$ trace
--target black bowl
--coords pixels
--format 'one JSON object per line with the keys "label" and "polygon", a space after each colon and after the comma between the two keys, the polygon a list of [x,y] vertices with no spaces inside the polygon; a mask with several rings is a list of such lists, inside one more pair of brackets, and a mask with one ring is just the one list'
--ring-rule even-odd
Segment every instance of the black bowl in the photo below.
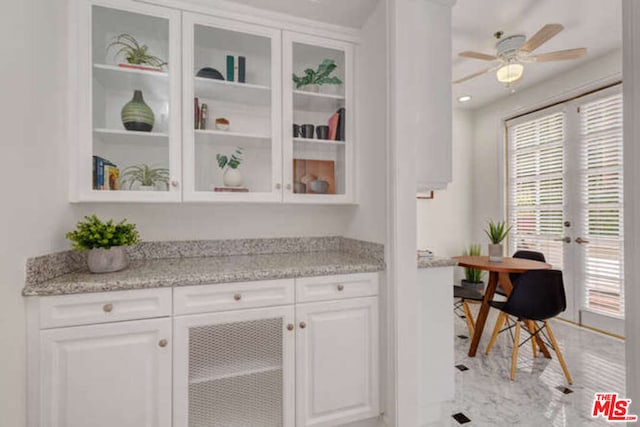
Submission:
{"label": "black bowl", "polygon": [[206,67],[201,69],[197,72],[197,76],[200,77],[213,79],[224,80],[224,78],[220,72],[215,69],[208,67]]}

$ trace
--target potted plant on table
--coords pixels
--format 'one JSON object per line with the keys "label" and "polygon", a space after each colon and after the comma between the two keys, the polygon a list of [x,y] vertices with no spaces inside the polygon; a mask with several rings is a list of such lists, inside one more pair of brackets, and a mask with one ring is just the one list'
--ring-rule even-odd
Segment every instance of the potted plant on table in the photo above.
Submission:
{"label": "potted plant on table", "polygon": [[335,76],[329,76],[337,67],[334,60],[330,59],[324,59],[322,63],[318,66],[317,71],[309,68],[304,70],[305,75],[301,77],[293,74],[293,80],[296,85],[296,89],[300,89],[315,93],[319,92],[319,86],[325,84],[330,84],[337,85],[342,84],[341,79]]}
{"label": "potted plant on table", "polygon": [[242,162],[242,147],[237,147],[234,153],[229,156],[220,154],[216,154],[216,159],[218,163],[218,167],[224,171],[223,178],[224,185],[228,187],[239,187],[243,184],[243,179],[242,175],[238,169]]}
{"label": "potted plant on table", "polygon": [[[471,289],[478,291],[484,291],[484,283],[482,280],[483,271],[481,270],[468,267],[464,267],[465,278],[461,280],[461,287]],[[463,252],[463,256],[481,256],[481,248],[479,244],[473,244]]]}
{"label": "potted plant on table", "polygon": [[141,191],[152,191],[156,190],[158,184],[164,184],[166,191],[169,181],[169,170],[166,168],[150,166],[145,164],[138,164],[127,167],[122,171],[121,180],[122,187],[123,186],[128,183],[129,190],[131,190],[134,184],[139,183],[138,189]]}
{"label": "potted plant on table", "polygon": [[139,235],[135,225],[126,223],[125,219],[116,224],[111,219],[105,222],[101,221],[94,213],[92,216],[85,216],[83,221],[78,222],[75,230],[67,233],[65,237],[72,241],[72,248],[79,251],[88,251],[87,262],[90,271],[94,273],[103,273],[119,271],[127,267],[129,263],[128,256],[123,247],[139,243]]}
{"label": "potted plant on table", "polygon": [[507,236],[512,227],[511,226],[507,227],[505,221],[500,221],[495,223],[490,219],[488,223],[489,228],[484,230],[491,242],[488,246],[489,258],[489,262],[503,262],[503,249],[502,242]]}

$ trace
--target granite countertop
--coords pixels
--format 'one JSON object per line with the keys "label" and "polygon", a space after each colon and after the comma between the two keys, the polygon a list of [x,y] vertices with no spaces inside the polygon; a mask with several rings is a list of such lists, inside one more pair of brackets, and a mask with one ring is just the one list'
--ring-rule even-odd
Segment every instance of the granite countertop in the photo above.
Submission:
{"label": "granite countertop", "polygon": [[78,270],[40,280],[36,278],[28,280],[23,290],[23,296],[38,296],[72,294],[124,290],[209,284],[341,274],[382,271],[385,267],[384,260],[376,255],[377,248],[372,252],[369,242],[364,242],[365,251],[357,241],[344,240],[337,245],[327,247],[320,251],[306,251],[279,253],[265,253],[235,254],[227,256],[216,256],[133,259],[127,269],[115,273],[91,274],[84,266]]}
{"label": "granite countertop", "polygon": [[443,258],[435,257],[430,259],[426,258],[418,258],[417,263],[419,269],[454,266],[459,265],[457,261],[451,258]]}

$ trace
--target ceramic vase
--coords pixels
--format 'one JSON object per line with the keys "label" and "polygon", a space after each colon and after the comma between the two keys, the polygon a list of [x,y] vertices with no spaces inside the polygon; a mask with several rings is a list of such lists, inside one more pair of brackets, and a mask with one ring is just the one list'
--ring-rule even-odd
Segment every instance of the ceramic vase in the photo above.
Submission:
{"label": "ceramic vase", "polygon": [[134,131],[139,131],[150,132],[153,127],[155,119],[154,114],[150,107],[144,102],[143,95],[141,90],[135,90],[132,100],[123,106],[121,113],[121,119],[124,126],[127,130]]}
{"label": "ceramic vase", "polygon": [[90,271],[94,273],[106,273],[118,271],[126,268],[129,264],[129,258],[123,246],[114,246],[109,249],[99,248],[90,249],[87,256],[87,264]]}
{"label": "ceramic vase", "polygon": [[502,262],[503,260],[503,248],[502,244],[489,244],[488,246],[489,262]]}
{"label": "ceramic vase", "polygon": [[302,90],[305,91],[314,93],[318,93],[320,89],[320,85],[316,84],[307,84],[302,87]]}
{"label": "ceramic vase", "polygon": [[223,182],[225,186],[230,187],[240,187],[243,183],[243,179],[242,175],[238,169],[231,168],[227,168],[223,175]]}
{"label": "ceramic vase", "polygon": [[461,282],[461,286],[466,289],[469,289],[481,292],[483,292],[485,287],[483,281],[477,282],[471,282],[464,279],[462,279]]}

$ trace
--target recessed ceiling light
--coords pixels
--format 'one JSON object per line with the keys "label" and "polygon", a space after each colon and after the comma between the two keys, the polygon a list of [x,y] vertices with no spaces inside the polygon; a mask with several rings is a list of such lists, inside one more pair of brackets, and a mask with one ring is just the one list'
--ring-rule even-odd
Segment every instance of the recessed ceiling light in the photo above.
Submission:
{"label": "recessed ceiling light", "polygon": [[460,96],[458,99],[459,102],[464,103],[470,101],[472,98],[472,96],[468,95],[462,95],[464,96]]}

